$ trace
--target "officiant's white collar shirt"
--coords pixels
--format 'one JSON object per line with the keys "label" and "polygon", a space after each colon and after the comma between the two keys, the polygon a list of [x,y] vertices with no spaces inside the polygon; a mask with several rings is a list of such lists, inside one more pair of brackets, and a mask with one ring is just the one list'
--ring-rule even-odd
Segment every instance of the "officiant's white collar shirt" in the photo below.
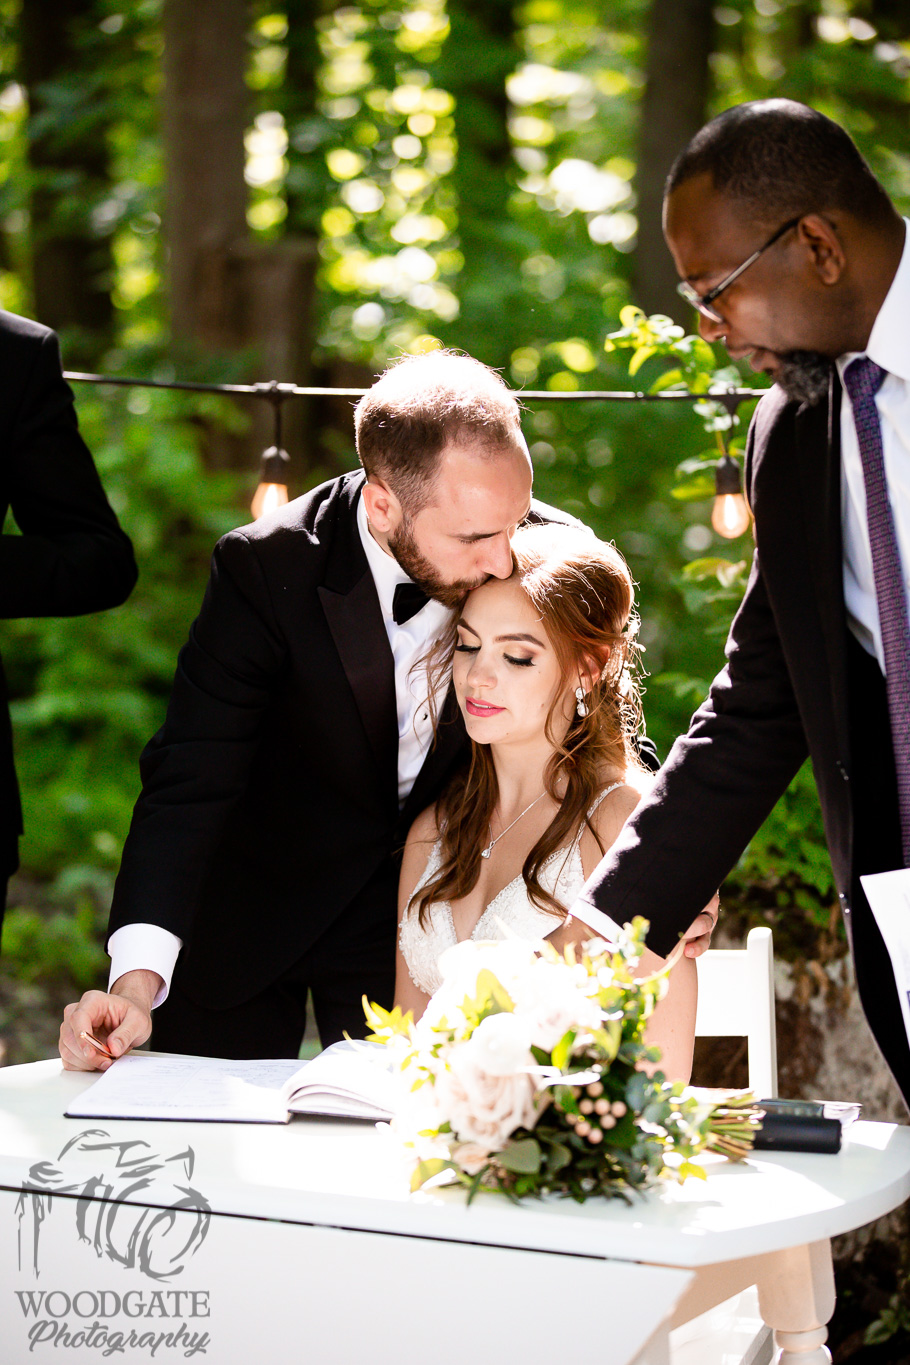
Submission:
{"label": "officiant's white collar shirt", "polygon": [[364,500],[360,497],[357,515],[358,527],[370,571],[376,587],[383,621],[393,656],[398,726],[398,785],[399,803],[403,805],[422,765],[432,739],[432,724],[428,702],[428,683],[425,663],[421,662],[430,647],[443,633],[451,618],[451,610],[432,599],[406,623],[396,623],[393,614],[394,588],[412,581],[394,558],[384,550],[371,533]]}
{"label": "officiant's white collar shirt", "polygon": [[[865,354],[887,372],[875,398],[881,426],[885,471],[901,562],[905,594],[910,602],[910,326],[910,231],[906,231],[902,259],[871,331]],[[876,657],[884,673],[884,660],[866,513],[865,489],[858,442],[849,395],[842,391],[841,428],[843,560],[845,603],[850,630],[867,651]],[[840,356],[836,362],[840,378],[857,352]]]}

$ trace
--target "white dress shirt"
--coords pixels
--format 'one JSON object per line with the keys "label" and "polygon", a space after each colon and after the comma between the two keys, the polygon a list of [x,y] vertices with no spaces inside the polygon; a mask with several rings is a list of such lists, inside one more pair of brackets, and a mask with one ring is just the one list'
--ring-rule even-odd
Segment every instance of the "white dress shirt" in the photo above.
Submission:
{"label": "white dress shirt", "polygon": [[[910,232],[906,233],[901,263],[874,324],[864,354],[888,372],[875,397],[881,427],[885,471],[901,563],[905,594],[910,602]],[[866,513],[866,498],[859,448],[849,395],[843,390],[841,413],[841,440],[844,591],[848,623],[853,634],[868,652],[876,657],[884,674],[884,659]],[[856,353],[840,356],[836,362],[840,377]]]}
{"label": "white dress shirt", "polygon": [[398,719],[398,781],[399,803],[403,805],[421,767],[432,740],[432,725],[428,704],[428,683],[425,663],[421,662],[430,647],[442,634],[451,618],[450,610],[432,599],[406,623],[397,624],[392,616],[395,586],[411,581],[395,559],[383,549],[370,532],[365,503],[361,497],[358,506],[358,527],[369,567],[377,590],[383,621],[393,655]]}
{"label": "white dress shirt", "polygon": [[[451,611],[432,599],[406,623],[396,624],[392,613],[395,586],[412,581],[395,560],[372,536],[362,496],[358,502],[357,522],[367,562],[376,587],[384,626],[393,655],[398,723],[398,804],[404,805],[432,741],[432,723],[429,710],[426,666],[421,661],[433,643],[442,635],[451,617]],[[128,971],[144,968],[158,972],[164,983],[155,998],[153,1009],[166,999],[182,939],[159,926],[141,923],[124,925],[111,936],[108,948],[111,959],[109,987]]]}

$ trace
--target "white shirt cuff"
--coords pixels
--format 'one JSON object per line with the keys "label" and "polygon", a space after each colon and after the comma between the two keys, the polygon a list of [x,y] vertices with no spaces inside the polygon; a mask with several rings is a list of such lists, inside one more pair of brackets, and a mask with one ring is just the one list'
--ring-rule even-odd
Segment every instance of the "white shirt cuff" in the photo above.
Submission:
{"label": "white shirt cuff", "polygon": [[182,947],[182,939],[159,926],[143,923],[123,925],[110,938],[108,947],[111,963],[108,990],[122,976],[130,971],[143,969],[157,972],[162,978],[163,983],[152,1003],[153,1010],[167,998],[177,957]]}
{"label": "white shirt cuff", "polygon": [[583,899],[579,899],[571,907],[569,913],[570,917],[581,922],[591,929],[600,937],[610,944],[616,944],[621,935],[621,927],[615,921]]}

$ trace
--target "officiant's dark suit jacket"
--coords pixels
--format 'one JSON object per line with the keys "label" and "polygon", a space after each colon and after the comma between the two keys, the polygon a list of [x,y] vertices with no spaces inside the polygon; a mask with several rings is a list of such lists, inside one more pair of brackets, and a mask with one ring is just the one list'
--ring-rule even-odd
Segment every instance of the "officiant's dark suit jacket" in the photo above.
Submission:
{"label": "officiant's dark suit jacket", "polygon": [[[413,818],[435,799],[467,749],[461,717],[449,699],[433,746],[402,811],[398,802],[398,734],[393,659],[355,517],[364,475],[358,471],[323,485],[258,523],[227,534],[217,546],[204,603],[179,660],[166,720],[141,757],[142,786],[115,889],[110,931],[132,921],[160,925],[185,941],[174,977],[182,995],[209,1011],[251,1000],[328,933],[339,931],[337,957],[354,946],[353,935],[381,932],[388,983],[393,982],[398,856]],[[365,982],[353,978],[347,988],[357,1016]],[[555,510],[534,504],[534,520],[571,520]]]}
{"label": "officiant's dark suit jacket", "polygon": [[[71,390],[63,379],[57,338],[48,328],[9,313],[0,312],[0,525],[10,510],[21,535],[0,534],[0,619],[81,615],[123,603],[136,581],[136,569],[131,546],[109,504],[88,449],[79,434]],[[18,840],[22,827],[5,677],[0,665],[0,887],[18,864]]]}
{"label": "officiant's dark suit jacket", "polygon": [[652,795],[638,810],[587,888],[584,897],[621,923],[640,913],[651,921],[648,943],[664,955],[722,881],[806,757],[811,754],[837,888],[853,948],[859,987],[867,1017],[904,1093],[910,1098],[910,1059],[889,962],[857,878],[902,865],[894,768],[884,683],[879,668],[847,631],[843,589],[840,448],[840,386],[834,377],[827,402],[811,407],[790,402],[776,386],[759,403],[750,430],[746,463],[746,493],[753,511],[756,548],[749,584],[726,643],[727,662],[685,736],[672,748]]}

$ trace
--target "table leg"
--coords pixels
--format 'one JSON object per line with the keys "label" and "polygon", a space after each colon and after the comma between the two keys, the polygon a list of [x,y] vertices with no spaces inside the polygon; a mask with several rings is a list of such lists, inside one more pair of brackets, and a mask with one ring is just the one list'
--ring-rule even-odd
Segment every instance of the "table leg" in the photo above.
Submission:
{"label": "table leg", "polygon": [[826,1345],[828,1324],[836,1304],[830,1240],[825,1240],[777,1252],[767,1258],[763,1272],[758,1279],[759,1305],[763,1320],[774,1329],[775,1344],[781,1351],[776,1365],[830,1365],[831,1355]]}

